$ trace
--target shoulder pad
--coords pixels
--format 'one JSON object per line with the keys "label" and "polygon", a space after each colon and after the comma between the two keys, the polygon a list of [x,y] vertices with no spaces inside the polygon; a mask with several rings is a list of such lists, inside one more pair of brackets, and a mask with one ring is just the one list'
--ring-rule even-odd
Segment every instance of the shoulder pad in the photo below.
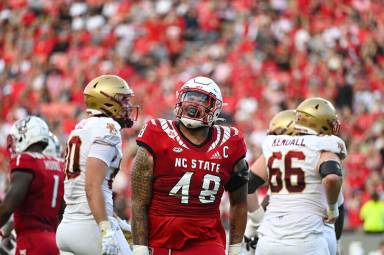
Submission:
{"label": "shoulder pad", "polygon": [[101,117],[103,118],[97,118],[95,122],[95,120],[90,120],[86,125],[93,129],[92,130],[93,142],[103,144],[115,146],[121,143],[121,139],[120,130],[121,128],[119,124],[111,118],[105,118]]}
{"label": "shoulder pad", "polygon": [[338,155],[342,159],[344,159],[347,155],[347,151],[346,146],[343,140],[337,136],[331,135],[317,136],[319,135],[311,135],[309,136],[305,136],[305,141],[307,146],[311,149],[317,151],[326,151],[334,153]]}
{"label": "shoulder pad", "polygon": [[11,171],[14,169],[27,169],[36,170],[36,160],[44,158],[44,155],[39,153],[21,152],[23,153],[17,154],[12,156],[10,162],[10,167]]}
{"label": "shoulder pad", "polygon": [[162,130],[161,126],[161,121],[163,122],[167,120],[161,119],[152,119],[148,121],[143,125],[143,126],[141,130],[138,135],[139,138],[143,136],[145,132],[161,132]]}
{"label": "shoulder pad", "polygon": [[84,127],[87,123],[87,120],[89,119],[83,119],[78,123],[76,124],[75,129],[80,129]]}
{"label": "shoulder pad", "polygon": [[213,128],[216,128],[217,134],[217,138],[221,141],[217,141],[219,146],[223,145],[224,144],[230,140],[241,140],[243,139],[243,135],[241,134],[237,128],[233,127],[224,126],[218,125],[214,125]]}

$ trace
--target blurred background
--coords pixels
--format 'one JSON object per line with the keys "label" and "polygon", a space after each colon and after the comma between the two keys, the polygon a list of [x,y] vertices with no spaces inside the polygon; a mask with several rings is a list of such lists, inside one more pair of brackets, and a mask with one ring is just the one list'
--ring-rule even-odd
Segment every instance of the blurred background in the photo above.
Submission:
{"label": "blurred background", "polygon": [[[173,118],[173,109],[176,101],[175,94],[183,82],[197,75],[209,76],[220,85],[227,105],[222,113],[228,124],[237,126],[245,135],[249,151],[247,156],[250,163],[260,154],[260,146],[265,136],[269,120],[278,111],[295,107],[305,97],[320,96],[330,100],[336,105],[342,125],[342,137],[348,146],[349,156],[344,162],[345,176],[343,189],[346,209],[344,244],[344,254],[384,254],[384,243],[381,244],[382,253],[371,253],[380,248],[379,240],[384,240],[384,21],[384,1],[377,0],[219,0],[141,0],[89,0],[85,1],[67,0],[2,0],[0,7],[0,199],[7,185],[8,157],[5,147],[6,137],[13,122],[29,113],[43,117],[64,146],[69,133],[84,115],[83,87],[93,78],[101,74],[115,74],[125,78],[136,93],[135,102],[141,106],[140,119],[132,129],[123,132],[124,156],[121,170],[114,183],[117,211],[126,218],[130,218],[130,167],[136,148],[134,139],[144,122],[153,117]],[[382,225],[381,231],[373,231],[363,221],[369,218]],[[224,201],[223,218],[227,218]]]}

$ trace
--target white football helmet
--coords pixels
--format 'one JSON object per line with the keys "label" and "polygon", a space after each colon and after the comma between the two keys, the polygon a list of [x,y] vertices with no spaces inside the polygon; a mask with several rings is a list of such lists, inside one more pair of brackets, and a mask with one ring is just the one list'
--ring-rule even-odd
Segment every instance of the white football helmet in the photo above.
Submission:
{"label": "white football helmet", "polygon": [[24,118],[15,122],[12,127],[10,133],[8,137],[8,148],[11,153],[20,153],[24,151],[31,145],[40,142],[44,143],[48,146],[49,135],[49,131],[48,126],[45,121],[38,117],[34,116],[28,116]]}
{"label": "white football helmet", "polygon": [[219,119],[218,117],[222,110],[223,102],[222,95],[219,87],[212,79],[205,77],[199,76],[187,81],[177,93],[177,101],[175,109],[176,118],[180,120],[187,128],[197,128],[205,126],[210,126]]}
{"label": "white football helmet", "polygon": [[60,143],[58,139],[53,133],[49,132],[49,139],[47,147],[44,149],[43,154],[48,155],[46,156],[51,156],[59,158],[61,157],[61,150]]}

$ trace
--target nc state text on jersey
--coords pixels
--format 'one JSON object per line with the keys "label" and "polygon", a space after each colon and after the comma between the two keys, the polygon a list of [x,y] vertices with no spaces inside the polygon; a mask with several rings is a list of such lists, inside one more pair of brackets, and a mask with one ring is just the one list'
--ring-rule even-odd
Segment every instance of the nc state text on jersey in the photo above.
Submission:
{"label": "nc state text on jersey", "polygon": [[277,138],[276,140],[275,138],[272,144],[273,147],[278,146],[288,146],[292,145],[301,146],[305,147],[306,145],[304,143],[304,138],[299,138],[285,139]]}
{"label": "nc state text on jersey", "polygon": [[190,160],[186,158],[176,158],[175,161],[175,167],[179,167],[189,169],[187,170],[191,170],[195,169],[209,171],[218,173],[220,170],[220,164],[212,162],[201,160],[192,159]]}

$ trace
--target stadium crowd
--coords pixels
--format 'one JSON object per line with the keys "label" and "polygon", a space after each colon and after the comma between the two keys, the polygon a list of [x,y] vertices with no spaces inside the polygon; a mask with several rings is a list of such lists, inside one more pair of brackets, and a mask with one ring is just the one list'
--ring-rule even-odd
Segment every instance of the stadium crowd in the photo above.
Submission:
{"label": "stadium crowd", "polygon": [[103,73],[116,74],[126,79],[136,93],[135,100],[141,106],[140,117],[134,128],[123,132],[125,156],[122,166],[123,173],[115,180],[115,190],[123,196],[117,196],[118,206],[129,218],[130,166],[135,150],[134,138],[145,121],[153,117],[168,117],[173,115],[176,91],[184,81],[199,74],[211,77],[221,86],[226,104],[223,116],[245,133],[249,150],[248,159],[251,163],[260,153],[260,149],[269,121],[274,114],[283,109],[295,108],[298,102],[309,96],[321,96],[335,102],[342,125],[342,137],[348,145],[349,155],[344,163],[345,171],[344,191],[347,211],[346,228],[357,229],[361,227],[360,208],[376,192],[384,201],[384,6],[380,1],[360,0],[299,0],[295,1],[279,0],[260,1],[246,0],[155,0],[89,0],[85,1],[67,0],[46,1],[10,0],[0,2],[0,169],[5,180],[7,168],[6,136],[13,122],[29,113],[39,115],[46,119],[54,132],[64,144],[69,133],[80,118],[83,102],[83,88],[89,80]]}

